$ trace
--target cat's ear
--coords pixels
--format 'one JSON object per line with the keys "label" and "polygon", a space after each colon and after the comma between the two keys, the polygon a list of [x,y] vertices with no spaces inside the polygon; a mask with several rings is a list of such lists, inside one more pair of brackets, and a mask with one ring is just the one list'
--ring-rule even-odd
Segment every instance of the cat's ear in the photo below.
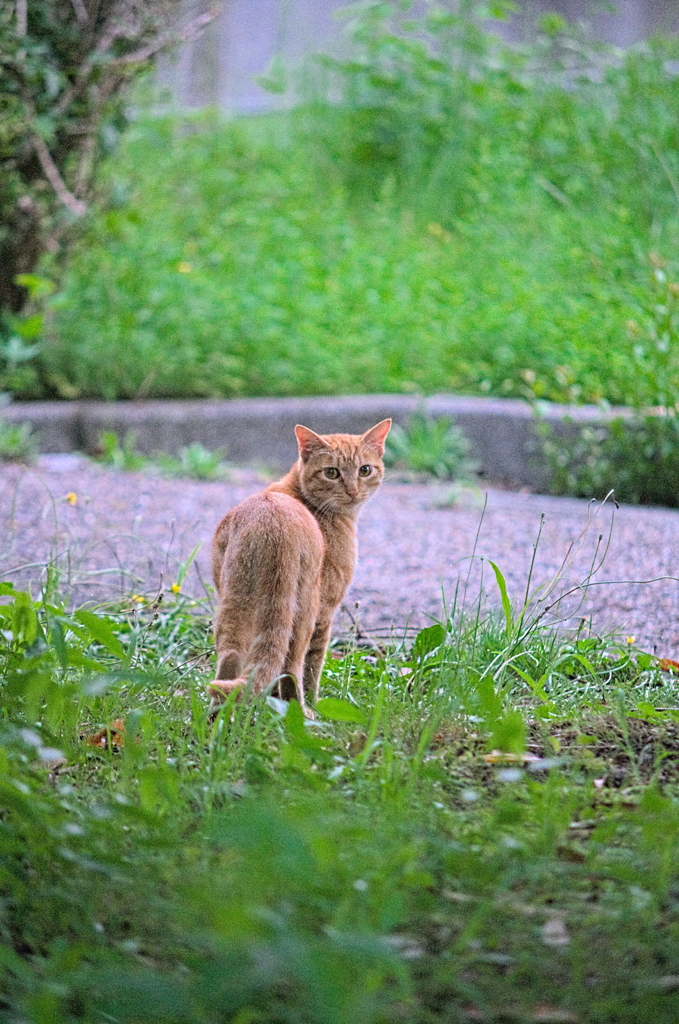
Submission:
{"label": "cat's ear", "polygon": [[384,453],[385,445],[385,441],[393,421],[389,418],[382,421],[370,429],[360,437],[362,444],[367,445],[376,449],[381,457]]}
{"label": "cat's ear", "polygon": [[295,432],[299,449],[299,454],[303,461],[307,460],[314,450],[323,449],[327,448],[327,445],[321,437],[305,426],[297,424],[295,428]]}

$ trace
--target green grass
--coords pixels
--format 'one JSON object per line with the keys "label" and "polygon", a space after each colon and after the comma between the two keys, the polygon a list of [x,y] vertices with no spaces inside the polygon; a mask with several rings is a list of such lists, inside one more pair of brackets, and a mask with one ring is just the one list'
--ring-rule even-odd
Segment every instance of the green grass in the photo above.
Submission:
{"label": "green grass", "polygon": [[37,442],[29,424],[11,424],[4,421],[0,415],[0,461],[19,461],[32,462],[37,454]]}
{"label": "green grass", "polygon": [[64,397],[231,396],[452,390],[473,393],[632,404],[670,400],[677,390],[676,330],[659,332],[657,273],[676,288],[679,92],[666,62],[675,56],[672,42],[659,40],[622,57],[594,51],[552,22],[533,48],[505,52],[467,20],[461,24],[427,23],[431,47],[393,34],[386,5],[371,5],[359,18],[350,62],[325,68],[299,106],[291,112],[230,121],[213,112],[183,117],[139,117],[100,176],[101,203],[66,266],[59,291],[50,301],[34,392]]}
{"label": "green grass", "polygon": [[[225,450],[211,451],[199,443],[195,442],[181,448],[177,457],[163,452],[155,452],[152,458],[147,458],[136,449],[136,431],[128,430],[121,441],[115,431],[103,431],[99,440],[100,454],[94,457],[98,461],[117,470],[157,472],[169,476],[206,480],[214,480],[227,477],[232,469],[224,460]],[[0,434],[0,458],[2,457],[1,438]]]}
{"label": "green grass", "polygon": [[381,647],[336,644],[326,664],[316,723],[306,723],[298,707],[270,699],[227,706],[209,729],[203,685],[213,672],[208,610],[168,591],[161,602],[128,602],[107,611],[66,610],[52,592],[35,601],[4,584],[0,641],[4,715],[0,730],[2,946],[0,1019],[39,1022],[304,1022],[360,1024],[486,1021],[674,1022],[679,1014],[677,908],[679,877],[679,711],[657,710],[676,706],[676,684],[653,657],[611,640],[555,634],[512,607],[498,569],[505,618],[492,618],[483,609]]}
{"label": "green grass", "polygon": [[385,466],[410,473],[413,477],[448,479],[463,482],[474,478],[478,471],[477,464],[469,457],[470,445],[463,433],[446,417],[434,419],[422,413],[417,413],[410,417],[405,429],[394,423],[387,439],[385,455]]}

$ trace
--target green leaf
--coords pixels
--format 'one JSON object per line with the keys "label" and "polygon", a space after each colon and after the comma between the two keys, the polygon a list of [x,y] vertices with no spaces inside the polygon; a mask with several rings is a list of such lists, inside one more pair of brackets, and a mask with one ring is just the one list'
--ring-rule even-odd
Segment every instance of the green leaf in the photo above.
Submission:
{"label": "green leaf", "polygon": [[505,617],[506,627],[508,635],[512,633],[513,625],[513,619],[510,599],[509,598],[505,579],[499,567],[490,559],[489,563],[493,569],[498,586],[500,591],[503,611]]}
{"label": "green leaf", "polygon": [[654,706],[647,702],[642,701],[638,703],[635,710],[631,710],[627,713],[630,717],[643,719],[650,722],[665,721],[675,721],[679,720],[679,709],[671,709],[657,710]]}
{"label": "green leaf", "polygon": [[335,721],[348,722],[361,724],[365,724],[367,719],[365,713],[359,708],[347,701],[337,698],[328,697],[318,700],[315,706],[317,711],[325,718]]}
{"label": "green leaf", "polygon": [[512,668],[529,686],[535,695],[545,702],[551,703],[551,699],[546,693],[544,689],[544,682],[548,676],[544,673],[540,680],[536,680],[531,676],[513,663]]}
{"label": "green leaf", "polygon": [[489,749],[496,749],[505,753],[520,754],[524,753],[526,742],[526,730],[522,714],[518,711],[510,711],[496,722],[493,732],[489,741]]}
{"label": "green leaf", "polygon": [[500,0],[500,2],[493,2],[488,5],[488,14],[493,19],[505,21],[509,20],[510,16],[518,10],[518,5],[510,0]]}
{"label": "green leaf", "polygon": [[203,543],[199,542],[193,549],[188,558],[181,567],[178,574],[177,581],[179,587],[181,587],[185,579],[189,569],[196,557]]}
{"label": "green leaf", "polygon": [[492,678],[488,675],[479,677],[477,673],[470,673],[470,683],[474,685],[479,697],[479,702],[483,715],[488,725],[497,721],[501,715],[504,703],[503,695],[497,692]]}
{"label": "green leaf", "polygon": [[538,20],[538,26],[541,31],[550,36],[554,37],[567,31],[568,27],[568,21],[562,15],[552,12],[542,15]]}
{"label": "green leaf", "polygon": [[83,610],[76,611],[74,617],[87,628],[92,638],[104,646],[109,652],[122,661],[126,660],[126,652],[120,641],[114,633],[108,621],[95,613]]}
{"label": "green leaf", "polygon": [[69,663],[68,654],[68,650],[65,642],[63,626],[57,619],[53,623],[49,638],[50,644],[56,652],[61,668],[65,670]]}
{"label": "green leaf", "polygon": [[320,738],[310,735],[306,727],[306,719],[299,703],[294,699],[289,701],[284,723],[290,744],[294,747],[301,750],[323,750],[325,745]]}
{"label": "green leaf", "polygon": [[84,643],[89,643],[91,639],[89,631],[81,624],[74,622],[72,618],[68,618],[64,616],[58,616],[58,621],[69,630]]}
{"label": "green leaf", "polygon": [[[18,321],[15,325],[15,329],[20,337],[24,340],[29,340],[40,337],[43,331],[44,319],[41,314],[35,314]],[[37,346],[31,346],[34,350]]]}
{"label": "green leaf", "polygon": [[435,624],[421,630],[415,639],[412,650],[413,657],[422,658],[432,651],[441,646],[445,639],[446,633],[445,628],[440,624]]}
{"label": "green leaf", "polygon": [[301,706],[295,699],[289,701],[286,713],[284,719],[286,730],[291,739],[298,739],[304,736],[305,732],[305,718]]}
{"label": "green leaf", "polygon": [[14,278],[17,284],[28,289],[31,298],[51,295],[55,289],[55,283],[50,279],[34,274],[19,274]]}
{"label": "green leaf", "polygon": [[30,645],[36,638],[38,630],[38,620],[29,594],[25,592],[17,592],[15,597],[12,620],[12,631],[16,637],[22,640],[26,645]]}
{"label": "green leaf", "polygon": [[67,661],[69,666],[79,668],[98,673],[106,671],[106,666],[100,662],[83,654],[82,652],[76,649],[68,649]]}
{"label": "green leaf", "polygon": [[281,57],[278,55],[271,60],[267,73],[257,76],[257,81],[260,87],[273,94],[284,94],[287,90],[288,86],[286,69]]}

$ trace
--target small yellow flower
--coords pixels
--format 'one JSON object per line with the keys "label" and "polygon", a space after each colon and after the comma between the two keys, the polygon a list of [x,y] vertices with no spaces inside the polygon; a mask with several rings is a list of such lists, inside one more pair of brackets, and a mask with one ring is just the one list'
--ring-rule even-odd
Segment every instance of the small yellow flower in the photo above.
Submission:
{"label": "small yellow flower", "polygon": [[631,646],[635,643],[635,636],[627,636],[626,640],[627,644]]}
{"label": "small yellow flower", "polygon": [[145,600],[143,596],[137,594],[133,594],[131,600],[136,603],[144,603]]}
{"label": "small yellow flower", "polygon": [[65,499],[70,505],[75,506],[77,503],[78,498],[76,492],[70,491],[65,495]]}
{"label": "small yellow flower", "polygon": [[179,584],[175,583],[171,585],[171,591],[176,594],[180,593],[181,588]]}
{"label": "small yellow flower", "polygon": [[181,261],[177,266],[177,272],[185,274],[190,273],[193,269],[192,263],[185,261]]}

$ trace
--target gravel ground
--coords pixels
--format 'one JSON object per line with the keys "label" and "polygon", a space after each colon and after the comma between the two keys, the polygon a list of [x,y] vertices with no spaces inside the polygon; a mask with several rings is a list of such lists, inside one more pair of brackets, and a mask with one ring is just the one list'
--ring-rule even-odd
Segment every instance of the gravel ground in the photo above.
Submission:
{"label": "gravel ground", "polygon": [[[634,636],[638,645],[668,658],[679,656],[679,578],[657,579],[679,575],[679,512],[656,508],[590,506],[586,501],[496,490],[463,493],[453,506],[447,505],[450,487],[387,482],[366,506],[359,521],[359,563],[344,611],[337,615],[337,632],[345,632],[357,610],[361,627],[373,635],[420,626],[441,615],[441,600],[474,603],[483,589],[488,606],[499,606],[498,591],[488,559],[500,566],[513,601],[522,602],[538,533],[531,588],[543,587],[537,610],[554,605],[544,618],[575,626],[584,618],[589,629]],[[212,534],[221,515],[263,484],[253,471],[239,471],[231,482],[207,483],[108,470],[75,455],[42,456],[33,468],[0,464],[0,575],[37,590],[49,563],[60,570],[60,586],[71,602],[100,602],[133,594],[150,594],[176,581],[179,568],[197,544],[203,544],[184,585],[197,598],[209,581],[209,551]],[[607,547],[604,563],[592,574]],[[555,598],[571,590],[557,605]]]}

